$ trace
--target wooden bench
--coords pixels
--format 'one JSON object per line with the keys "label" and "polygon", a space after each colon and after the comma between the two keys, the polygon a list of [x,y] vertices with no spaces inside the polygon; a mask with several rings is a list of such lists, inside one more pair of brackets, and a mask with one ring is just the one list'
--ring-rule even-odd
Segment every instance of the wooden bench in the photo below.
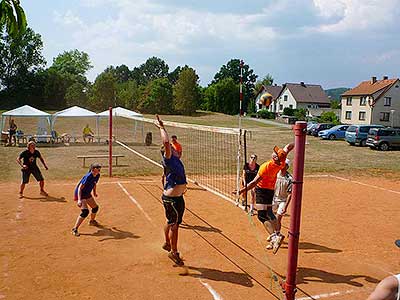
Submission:
{"label": "wooden bench", "polygon": [[[100,154],[98,155],[94,154],[92,155],[78,155],[77,158],[79,159],[83,159],[83,167],[85,167],[85,163],[86,159],[91,158],[107,158],[110,156],[107,154],[103,154],[105,155]],[[115,158],[116,166],[118,166],[118,158],[123,157],[126,155],[117,154],[113,154],[112,157]]]}

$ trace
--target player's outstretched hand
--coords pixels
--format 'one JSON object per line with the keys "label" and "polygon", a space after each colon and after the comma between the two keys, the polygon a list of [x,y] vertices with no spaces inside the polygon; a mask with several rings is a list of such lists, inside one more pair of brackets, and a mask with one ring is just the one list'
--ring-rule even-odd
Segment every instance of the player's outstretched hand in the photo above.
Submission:
{"label": "player's outstretched hand", "polygon": [[163,122],[160,118],[159,115],[156,115],[157,121],[155,124],[157,127],[161,129],[165,127],[164,126]]}

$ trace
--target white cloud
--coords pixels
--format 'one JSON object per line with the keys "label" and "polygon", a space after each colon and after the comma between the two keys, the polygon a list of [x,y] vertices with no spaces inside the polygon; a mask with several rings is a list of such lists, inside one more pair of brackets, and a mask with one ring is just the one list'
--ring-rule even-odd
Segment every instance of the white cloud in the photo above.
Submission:
{"label": "white cloud", "polygon": [[314,0],[314,4],[319,11],[321,16],[328,18],[334,16],[340,19],[336,22],[327,24],[323,24],[314,29],[321,32],[349,32],[372,29],[380,29],[384,28],[393,22],[398,11],[398,0],[339,0],[335,1],[327,0]]}

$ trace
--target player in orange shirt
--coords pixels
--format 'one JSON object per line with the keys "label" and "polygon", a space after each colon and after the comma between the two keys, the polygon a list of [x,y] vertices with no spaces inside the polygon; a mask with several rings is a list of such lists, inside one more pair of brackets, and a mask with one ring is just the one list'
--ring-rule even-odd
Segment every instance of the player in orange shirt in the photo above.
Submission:
{"label": "player in orange shirt", "polygon": [[176,156],[178,156],[178,158],[181,158],[182,154],[182,148],[181,144],[177,141],[177,137],[176,135],[172,135],[171,138],[171,143],[172,147],[175,151]]}
{"label": "player in orange shirt", "polygon": [[278,172],[285,167],[285,161],[288,154],[294,147],[294,143],[287,144],[283,149],[276,146],[274,147],[271,159],[261,165],[255,178],[243,188],[239,190],[239,195],[256,186],[256,207],[258,211],[258,218],[270,235],[274,255],[277,252],[283,241],[284,237],[278,230],[278,226],[277,219],[272,209],[272,203],[274,195],[274,190]]}

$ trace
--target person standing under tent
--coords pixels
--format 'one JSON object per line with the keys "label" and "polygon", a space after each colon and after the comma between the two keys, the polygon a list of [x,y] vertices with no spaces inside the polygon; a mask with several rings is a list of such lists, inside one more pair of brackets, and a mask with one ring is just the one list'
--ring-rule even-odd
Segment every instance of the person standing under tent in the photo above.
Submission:
{"label": "person standing under tent", "polygon": [[398,275],[392,275],[385,278],[377,285],[375,289],[370,295],[367,299],[368,300],[400,300],[400,274],[396,274]]}
{"label": "person standing under tent", "polygon": [[272,204],[274,193],[275,184],[277,179],[277,173],[285,167],[285,161],[288,154],[294,147],[294,143],[287,144],[283,149],[276,146],[274,147],[271,159],[261,165],[257,175],[247,186],[239,190],[239,195],[248,190],[256,186],[256,206],[258,218],[269,234],[269,235],[274,234],[273,238],[271,242],[273,246],[273,253],[275,254],[279,249],[283,241],[284,237],[278,230],[278,226],[277,219],[272,209]]}
{"label": "person standing under tent", "polygon": [[9,138],[8,145],[11,146],[12,146],[14,139],[14,145],[17,145],[16,136],[17,126],[14,121],[14,119],[12,119],[10,120],[9,133]]}
{"label": "person standing under tent", "polygon": [[91,209],[91,214],[89,224],[93,226],[98,226],[98,223],[95,219],[97,212],[98,214],[99,207],[94,198],[98,198],[97,191],[97,184],[100,177],[101,165],[97,163],[92,164],[88,173],[84,175],[80,181],[75,189],[74,194],[74,200],[77,201],[77,206],[81,208],[81,214],[77,218],[75,225],[72,230],[72,234],[76,236],[80,236],[78,229],[82,223],[89,214],[89,206]]}
{"label": "person standing under tent", "polygon": [[172,135],[171,138],[171,145],[172,147],[175,151],[175,153],[172,153],[178,156],[178,158],[181,158],[182,154],[182,147],[180,143],[178,142],[177,137],[176,135]]}
{"label": "person standing under tent", "polygon": [[30,141],[27,145],[27,150],[21,152],[17,159],[17,163],[21,166],[22,176],[22,182],[20,186],[20,190],[19,194],[20,198],[23,198],[23,193],[26,185],[29,181],[31,173],[39,183],[40,189],[40,194],[48,197],[48,193],[44,189],[44,179],[39,168],[36,163],[36,160],[38,157],[47,171],[48,169],[47,165],[43,157],[40,152],[36,149],[36,145],[34,141]]}
{"label": "person standing under tent", "polygon": [[179,157],[173,154],[172,146],[170,144],[167,132],[162,121],[157,114],[157,122],[154,124],[160,129],[160,133],[163,145],[162,146],[161,151],[165,173],[165,184],[163,188],[162,199],[165,211],[167,222],[164,227],[165,242],[162,248],[170,253],[167,256],[179,266],[183,266],[184,264],[177,249],[179,224],[181,224],[185,208],[185,203],[183,195],[186,191],[187,179],[186,181],[185,169],[183,164]]}
{"label": "person standing under tent", "polygon": [[[277,231],[280,232],[282,219],[287,210],[291,200],[292,188],[292,183],[293,179],[291,175],[287,170],[289,169],[290,165],[290,160],[286,159],[284,168],[278,172],[275,186],[273,204],[273,210],[277,218]],[[271,241],[275,235],[271,234],[267,239],[267,241]],[[273,244],[267,245],[267,249],[273,249]]]}
{"label": "person standing under tent", "polygon": [[[259,170],[259,164],[257,164],[257,155],[253,153],[250,157],[250,162],[246,162],[243,168],[242,181],[243,186],[245,186],[253,180],[256,176]],[[251,188],[253,189],[249,190],[250,194],[250,209],[249,213],[252,215],[256,214],[255,213],[255,207],[256,201],[255,188]]]}

